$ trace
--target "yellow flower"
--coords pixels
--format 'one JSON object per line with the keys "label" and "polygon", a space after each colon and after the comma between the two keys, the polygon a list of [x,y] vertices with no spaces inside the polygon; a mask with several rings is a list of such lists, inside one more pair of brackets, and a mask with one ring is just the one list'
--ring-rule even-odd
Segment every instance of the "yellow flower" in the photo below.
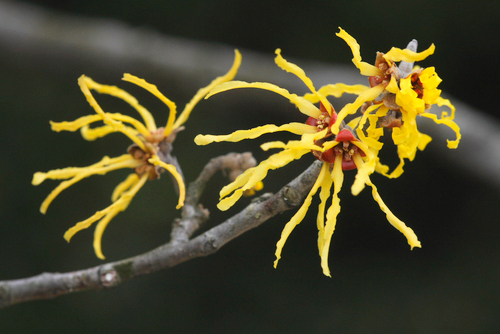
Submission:
{"label": "yellow flower", "polygon": [[[65,189],[86,177],[93,175],[102,175],[114,170],[125,168],[130,168],[134,171],[114,189],[111,198],[112,204],[83,221],[79,222],[74,226],[66,231],[64,238],[69,242],[74,234],[99,220],[94,235],[94,250],[97,258],[104,259],[101,249],[102,234],[110,220],[120,212],[125,210],[132,199],[148,179],[152,180],[157,178],[166,170],[175,178],[179,193],[177,208],[183,207],[185,196],[185,187],[181,172],[177,170],[174,159],[169,155],[176,135],[183,127],[195,105],[215,86],[234,78],[241,61],[241,54],[235,49],[235,58],[231,69],[223,76],[216,78],[207,86],[199,90],[176,118],[176,105],[159,91],[156,86],[148,83],[144,80],[129,74],[124,74],[123,80],[133,83],[145,89],[162,101],[169,109],[170,113],[165,127],[157,128],[154,118],[148,110],[139,104],[135,98],[123,90],[115,86],[102,85],[83,75],[78,80],[78,84],[91,107],[95,110],[96,114],[81,117],[71,122],[51,122],[52,130],[57,131],[74,131],[81,129],[82,136],[87,140],[94,140],[113,132],[120,132],[126,135],[133,143],[128,149],[128,153],[115,158],[104,157],[100,162],[87,167],[69,167],[61,169],[52,170],[46,173],[38,172],[34,174],[32,184],[37,185],[48,179],[67,180],[62,182],[49,194],[40,207],[40,211],[44,214],[52,201]],[[135,109],[143,119],[143,123],[131,117],[117,113],[107,113],[103,111],[91,93],[91,89],[101,94],[107,94],[122,99]],[[90,129],[89,124],[100,121],[105,125]]]}
{"label": "yellow flower", "polygon": [[[377,53],[375,66],[362,61],[360,54],[360,46],[352,36],[340,28],[340,32],[336,34],[347,43],[353,54],[353,62],[362,75],[367,75],[371,87],[365,91],[352,103],[347,105],[339,113],[339,121],[343,120],[347,115],[356,113],[360,106],[365,113],[363,117],[369,118],[371,127],[385,127],[394,129],[392,135],[394,144],[398,146],[398,155],[401,162],[391,174],[382,173],[389,177],[398,177],[403,171],[404,159],[413,159],[416,153],[417,148],[423,150],[432,138],[417,131],[416,116],[420,116],[432,119],[436,124],[444,124],[451,128],[456,134],[456,140],[447,140],[449,148],[456,148],[461,138],[459,126],[453,121],[455,109],[449,100],[440,97],[441,92],[437,87],[442,80],[437,75],[434,67],[422,69],[417,67],[413,68],[413,63],[424,59],[435,52],[433,43],[426,51],[416,53],[417,41],[413,40],[405,50],[393,47],[387,54]],[[445,105],[450,108],[451,113],[443,112],[439,118],[427,110],[434,104],[441,106]],[[332,128],[333,133],[337,131],[339,124],[335,124]],[[381,169],[388,170],[387,166],[381,166]],[[373,148],[380,147],[377,143]],[[399,67],[394,62],[400,62]],[[363,130],[359,128],[358,135]]]}
{"label": "yellow flower", "polygon": [[[313,197],[320,188],[320,202],[317,219],[318,237],[318,246],[323,273],[329,277],[328,256],[330,243],[336,224],[336,218],[340,210],[340,200],[338,196],[343,182],[343,170],[347,170],[357,168],[357,175],[350,191],[356,196],[367,184],[371,187],[373,196],[390,223],[405,235],[411,248],[421,246],[414,232],[393,214],[382,200],[369,177],[377,168],[378,150],[370,148],[365,141],[375,145],[376,139],[365,136],[358,138],[352,128],[357,126],[362,128],[366,119],[356,118],[346,125],[343,121],[339,123],[339,130],[336,134],[332,132],[332,126],[337,123],[337,115],[325,95],[339,96],[338,86],[342,88],[343,92],[362,93],[368,88],[361,85],[349,86],[345,85],[333,86],[326,86],[317,91],[312,82],[302,69],[282,58],[278,48],[275,61],[280,68],[295,75],[302,80],[311,92],[306,98],[290,93],[286,90],[270,83],[258,82],[250,83],[239,81],[231,81],[215,87],[206,97],[225,91],[237,88],[257,88],[272,91],[286,98],[308,117],[305,123],[290,123],[279,126],[270,124],[247,130],[240,130],[228,135],[197,135],[194,141],[199,145],[206,145],[210,143],[224,141],[235,142],[245,139],[252,139],[271,132],[287,131],[301,136],[300,140],[293,140],[286,143],[276,141],[263,144],[261,149],[279,148],[283,150],[274,154],[256,166],[247,170],[220,191],[219,209],[227,210],[247,191],[263,180],[270,170],[280,168],[310,152],[324,164],[316,181],[301,207],[286,225],[277,244],[275,268],[280,258],[282,249],[290,233],[303,219],[311,203]],[[332,203],[326,211],[326,203],[330,197],[332,184],[333,190]],[[310,101],[320,102],[319,108]]]}

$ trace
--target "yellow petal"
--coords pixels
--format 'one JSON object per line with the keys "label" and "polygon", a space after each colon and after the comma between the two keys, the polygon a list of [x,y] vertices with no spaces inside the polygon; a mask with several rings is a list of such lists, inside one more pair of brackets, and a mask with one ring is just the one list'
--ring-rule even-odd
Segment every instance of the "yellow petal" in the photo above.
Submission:
{"label": "yellow petal", "polygon": [[348,122],[347,127],[348,125],[351,129],[355,129],[358,125],[361,119],[361,116],[354,118],[350,121]]}
{"label": "yellow petal", "polygon": [[90,124],[97,121],[102,121],[102,117],[101,116],[96,114],[97,115],[90,115],[84,116],[79,118],[74,121],[69,122],[65,121],[61,122],[56,122],[50,121],[51,127],[52,130],[56,132],[65,131],[75,131],[79,129],[83,126]]}
{"label": "yellow petal", "polygon": [[[220,194],[221,201],[219,202],[217,206],[220,210],[225,211],[235,204],[237,200],[241,197],[244,191],[252,188],[266,177],[268,171],[282,167],[294,160],[298,159],[305,154],[309,153],[311,150],[299,150],[287,149],[272,155],[266,160],[262,161],[259,165],[248,169],[237,177],[233,182],[221,189]],[[234,191],[234,192],[230,197],[225,197],[228,195]]]}
{"label": "yellow petal", "polygon": [[234,78],[240,66],[241,62],[241,55],[239,51],[235,48],[235,56],[233,64],[229,71],[224,75],[216,78],[207,86],[198,90],[198,91],[188,104],[187,103],[185,107],[173,125],[173,129],[176,129],[184,124],[187,120],[191,112],[196,104],[204,97],[215,87],[220,84],[228,81]]}
{"label": "yellow petal", "polygon": [[311,92],[316,92],[315,88],[311,80],[300,67],[295,64],[292,63],[285,60],[281,55],[281,51],[280,49],[276,49],[275,54],[276,52],[275,62],[279,67],[287,72],[291,73],[295,75],[302,80],[307,87],[308,87]]}
{"label": "yellow petal", "polygon": [[381,163],[380,164],[380,160],[377,156],[376,158],[376,165],[375,170],[376,172],[384,175],[388,172],[389,168],[388,166]]}
{"label": "yellow petal", "polygon": [[325,212],[326,202],[330,196],[330,191],[333,181],[330,175],[329,170],[329,165],[324,162],[322,168],[318,177],[321,181],[320,188],[321,186],[320,195],[319,193],[320,203],[318,209],[317,219],[318,237],[318,248],[319,254],[321,257],[322,250],[324,245],[325,221]]}
{"label": "yellow petal", "polygon": [[372,195],[374,199],[379,205],[380,209],[386,214],[387,219],[390,223],[393,226],[403,234],[407,239],[408,243],[412,250],[415,246],[421,248],[421,243],[419,242],[417,237],[412,229],[408,227],[400,220],[393,214],[383,201],[378,193],[377,189],[368,177],[366,184],[372,187]]}
{"label": "yellow petal", "polygon": [[361,74],[367,76],[382,76],[383,74],[381,70],[374,66],[365,62],[361,61],[360,51],[360,47],[356,40],[350,35],[346,31],[339,27],[340,31],[336,35],[344,40],[348,45],[351,49],[353,56],[352,61],[359,70]]}
{"label": "yellow petal", "polygon": [[[70,122],[50,122],[52,130],[58,132],[63,131],[75,131],[81,128],[94,122],[103,120],[101,116],[97,114],[98,115],[90,115],[81,117],[74,121]],[[106,113],[111,119],[125,122],[130,124],[134,126],[137,131],[136,133],[132,128],[131,130],[135,137],[137,136],[137,132],[145,136],[149,134],[148,130],[144,126],[144,125],[135,119],[131,117],[117,113]],[[117,131],[116,128],[110,125],[106,126],[112,128],[106,134]]]}
{"label": "yellow petal", "polygon": [[425,102],[425,103],[430,105],[435,104],[440,96],[441,92],[437,87],[442,81],[437,74],[434,67],[430,67],[424,69],[419,75],[419,79],[422,84],[423,90],[423,94],[422,98]]}
{"label": "yellow petal", "polygon": [[98,138],[104,137],[105,136],[110,133],[114,132],[114,130],[112,126],[106,125],[103,126],[90,129],[87,124],[86,126],[81,127],[80,131],[83,138],[88,141],[92,141]]}
{"label": "yellow petal", "polygon": [[317,150],[322,152],[325,150],[324,149],[312,143],[307,143],[300,141],[290,141],[285,144],[285,143],[279,141],[275,141],[273,142],[268,142],[261,145],[261,149],[265,151],[275,148],[289,149],[302,150],[306,149],[309,150]]}
{"label": "yellow petal", "polygon": [[92,86],[94,83],[91,79],[83,75],[78,79],[78,83],[83,93],[87,100],[90,105],[102,119],[105,124],[113,127],[117,132],[121,132],[131,139],[135,143],[142,149],[146,150],[144,144],[138,137],[138,131],[129,127],[125,126],[122,122],[114,120],[109,114],[105,113],[94,98],[89,89],[88,86]]}
{"label": "yellow petal", "polygon": [[382,56],[387,60],[395,62],[404,61],[409,63],[422,60],[426,58],[434,53],[435,47],[433,43],[429,48],[424,51],[417,53],[407,49],[400,49],[395,47],[391,48],[391,50]]}
{"label": "yellow petal", "polygon": [[179,195],[178,204],[176,207],[177,209],[181,208],[184,204],[186,192],[185,191],[185,185],[183,179],[181,175],[176,169],[174,165],[168,164],[160,160],[158,156],[154,155],[147,161],[155,165],[157,165],[167,170],[175,179],[179,188]]}
{"label": "yellow petal", "polygon": [[391,93],[395,94],[399,91],[399,87],[397,82],[395,76],[391,76],[390,82],[389,83],[386,87],[386,90],[390,92]]}
{"label": "yellow petal", "polygon": [[311,80],[306,74],[303,69],[294,64],[287,61],[281,56],[281,50],[276,48],[276,57],[274,60],[276,64],[283,70],[296,75],[309,89],[316,97],[325,107],[330,115],[332,114],[331,108],[330,104],[324,95],[317,93]]}
{"label": "yellow petal", "polygon": [[94,238],[93,245],[94,251],[97,257],[102,260],[105,260],[105,256],[103,255],[101,246],[102,236],[104,232],[105,229],[109,223],[119,212],[118,210],[113,210],[106,214],[98,223],[94,232]]}
{"label": "yellow petal", "polygon": [[302,205],[296,213],[291,219],[285,226],[281,234],[281,239],[277,242],[275,255],[276,259],[274,262],[274,268],[276,268],[279,260],[281,256],[282,249],[287,239],[293,230],[303,219],[310,205],[312,200],[312,196],[316,193],[318,189],[321,184],[322,179],[318,177],[314,184],[312,188],[306,197]]}
{"label": "yellow petal", "polygon": [[270,124],[262,126],[247,130],[239,130],[232,133],[228,135],[197,135],[194,140],[197,145],[206,145],[215,142],[229,141],[230,142],[236,142],[240,141],[244,139],[253,139],[267,133],[273,133],[279,131],[287,131],[292,133],[301,135],[305,133],[314,133],[317,131],[316,127],[302,123],[289,123],[279,126]]}
{"label": "yellow petal", "polygon": [[[318,90],[318,94],[325,96],[333,96],[339,98],[345,93],[359,95],[366,90],[370,88],[370,87],[363,85],[359,84],[355,85],[348,85],[341,83],[336,84],[329,84],[322,87]],[[308,93],[304,95],[304,98],[312,103],[316,103],[320,101],[317,95]]]}
{"label": "yellow petal", "polygon": [[[59,179],[66,178],[73,173],[74,176],[69,180],[61,182],[47,197],[42,203],[40,210],[41,213],[45,213],[48,207],[53,200],[64,190],[83,179],[92,175],[103,175],[111,171],[124,168],[135,168],[142,164],[142,162],[135,160],[128,154],[118,158],[121,158],[128,155],[128,159],[122,161],[110,159],[105,165],[94,167],[90,166],[85,168],[80,168],[76,174],[75,169],[71,167],[66,169],[50,171],[45,175],[45,178]],[[35,173],[34,180],[38,177]]]}
{"label": "yellow petal", "polygon": [[330,115],[332,113],[330,104],[324,95],[317,93],[315,88],[310,78],[308,78],[303,70],[298,66],[285,60],[281,55],[281,50],[276,48],[275,54],[276,52],[275,62],[280,68],[286,71],[295,75],[304,82],[304,83],[309,89],[316,97],[325,107]]}
{"label": "yellow petal", "polygon": [[355,180],[351,188],[351,192],[355,197],[365,188],[366,181],[369,177],[375,170],[376,160],[374,159],[369,160],[365,163],[362,158],[359,154],[356,154],[352,157],[355,163],[358,171],[355,177]]}
{"label": "yellow petal", "polygon": [[399,163],[396,167],[390,174],[386,173],[388,172],[388,169],[381,174],[391,179],[393,178],[397,178],[402,175],[402,174],[404,171],[403,169],[405,162],[404,158],[401,156],[399,157],[400,161]]}
{"label": "yellow petal", "polygon": [[154,84],[150,84],[143,79],[137,77],[127,73],[125,73],[122,80],[130,82],[135,84],[141,87],[149,92],[155,96],[163,102],[169,109],[170,113],[165,127],[164,134],[167,135],[171,133],[176,115],[176,106],[174,102],[173,102],[162,94]]}
{"label": "yellow petal", "polygon": [[[137,127],[135,128],[144,135],[146,135],[148,131],[156,131],[156,127],[154,119],[149,111],[138,103],[137,99],[125,91],[115,86],[102,85],[88,78],[86,81],[87,86],[91,89],[93,89],[99,93],[104,94],[110,95],[121,99],[136,109],[144,121],[147,129],[145,133]],[[145,126],[141,124],[142,128]]]}
{"label": "yellow petal", "polygon": [[331,178],[334,184],[334,191],[332,199],[332,204],[329,208],[327,212],[326,218],[326,222],[324,234],[324,243],[322,249],[320,249],[321,257],[321,265],[323,270],[323,274],[327,276],[331,277],[328,262],[329,250],[332,236],[334,232],[336,224],[336,219],[341,210],[340,205],[340,200],[338,196],[342,186],[344,177],[342,170],[342,156],[337,154],[335,161],[333,169],[331,174]]}
{"label": "yellow petal", "polygon": [[109,214],[111,215],[111,218],[119,212],[124,211],[128,206],[131,200],[144,184],[148,177],[147,173],[140,178],[140,179],[130,190],[122,194],[120,198],[112,204],[103,210],[97,212],[92,216],[85,220],[78,223],[74,226],[67,230],[64,235],[64,239],[69,242],[74,234],[83,229],[88,228],[91,224]]}
{"label": "yellow petal", "polygon": [[344,106],[338,114],[336,122],[332,125],[331,130],[334,134],[338,134],[340,124],[344,120],[346,116],[351,114],[355,114],[359,108],[363,105],[364,102],[373,100],[377,97],[383,92],[384,88],[382,85],[378,85],[364,91],[357,97],[355,101]]}
{"label": "yellow petal", "polygon": [[396,104],[412,115],[412,120],[418,114],[424,113],[425,109],[425,104],[423,100],[417,97],[417,93],[412,89],[411,80],[411,75],[408,78],[400,80],[400,85],[401,89],[397,92],[396,97]]}
{"label": "yellow petal", "polygon": [[61,180],[70,178],[80,173],[88,171],[90,169],[94,169],[102,167],[108,165],[119,163],[130,160],[131,156],[128,154],[124,154],[124,155],[110,159],[108,156],[103,157],[100,161],[92,165],[85,167],[69,167],[61,169],[56,169],[45,173],[41,172],[37,172],[35,173],[32,181],[32,185],[38,185],[47,179]]}
{"label": "yellow petal", "polygon": [[138,182],[139,178],[137,174],[135,173],[131,173],[133,174],[129,174],[127,178],[116,186],[113,192],[111,197],[111,201],[114,202],[126,191],[129,189]]}
{"label": "yellow petal", "polygon": [[448,148],[453,149],[457,148],[461,138],[461,135],[459,126],[450,118],[444,118],[438,119],[436,115],[434,114],[428,113],[424,113],[419,116],[421,116],[432,119],[435,123],[439,124],[443,124],[447,126],[451,129],[456,133],[456,139],[454,140],[447,140],[447,144]]}
{"label": "yellow petal", "polygon": [[204,98],[208,98],[216,94],[233,89],[240,88],[257,88],[274,92],[286,98],[298,108],[300,112],[310,117],[318,118],[321,113],[319,109],[313,104],[305,99],[294,94],[289,93],[286,89],[284,89],[272,84],[263,82],[257,82],[249,83],[241,81],[230,81],[232,82],[227,82],[220,85],[211,90],[209,94]]}
{"label": "yellow petal", "polygon": [[455,109],[455,108],[448,99],[446,99],[439,97],[436,101],[436,102],[438,106],[442,106],[444,105],[450,108],[451,112],[451,115],[448,116],[446,112],[443,112],[441,118],[448,118],[452,120],[454,119]]}
{"label": "yellow petal", "polygon": [[[383,129],[382,131],[373,129],[376,127],[376,121],[370,124],[369,128],[367,130],[368,136],[366,136],[363,130],[365,125],[366,121],[372,112],[378,108],[384,108],[377,104],[374,104],[367,108],[367,109],[364,113],[359,122],[358,128],[356,129],[356,133],[361,142],[367,145],[371,148],[377,151],[381,150],[383,143],[378,141],[379,137],[383,134]],[[366,149],[362,149],[365,154],[370,154],[364,150]],[[376,134],[376,136],[372,135]]]}
{"label": "yellow petal", "polygon": [[89,104],[103,120],[105,124],[112,126],[116,129],[118,129],[122,126],[121,122],[114,121],[109,115],[106,115],[93,96],[89,90],[89,86],[91,87],[96,83],[90,78],[83,75],[79,77],[78,82],[80,88],[87,100]]}

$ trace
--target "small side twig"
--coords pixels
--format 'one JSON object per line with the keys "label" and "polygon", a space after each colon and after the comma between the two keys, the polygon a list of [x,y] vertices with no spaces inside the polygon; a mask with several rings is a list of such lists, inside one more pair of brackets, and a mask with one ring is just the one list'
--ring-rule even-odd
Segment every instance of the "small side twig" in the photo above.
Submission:
{"label": "small side twig", "polygon": [[[94,290],[117,286],[121,283],[132,278],[175,266],[181,263],[198,257],[210,255],[222,247],[227,243],[245,232],[260,225],[268,219],[281,212],[299,205],[306,194],[312,186],[319,173],[321,163],[315,162],[309,168],[274,195],[265,194],[255,200],[239,213],[195,238],[183,241],[177,239],[146,253],[119,261],[113,262],[82,270],[65,273],[44,273],[33,277],[14,280],[0,281],[0,309],[19,303],[39,299],[47,299],[77,291]],[[188,206],[177,225],[185,225],[185,236],[189,237],[208,216],[198,217],[199,210],[203,208],[197,209],[197,202],[201,193],[198,188],[203,188],[210,177],[224,166],[223,160],[213,159],[204,169],[197,180],[190,184],[186,202]]]}
{"label": "small side twig", "polygon": [[182,210],[181,219],[176,219],[173,224],[170,243],[187,242],[192,235],[198,230],[201,224],[209,219],[209,211],[199,204],[199,200],[204,190],[207,183],[217,171],[229,171],[238,173],[256,165],[256,161],[250,152],[246,152],[241,154],[237,153],[231,153],[211,159],[208,164],[204,167],[197,179],[189,184],[186,195],[186,199]]}

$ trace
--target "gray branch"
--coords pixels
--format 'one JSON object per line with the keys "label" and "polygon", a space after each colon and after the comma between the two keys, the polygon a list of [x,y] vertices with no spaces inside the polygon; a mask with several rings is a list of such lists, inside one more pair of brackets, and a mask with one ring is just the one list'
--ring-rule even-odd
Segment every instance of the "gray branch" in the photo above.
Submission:
{"label": "gray branch", "polygon": [[299,205],[319,174],[321,163],[315,162],[309,168],[274,195],[267,193],[255,199],[242,211],[220,224],[200,235],[190,240],[189,238],[208,217],[208,212],[197,202],[207,182],[216,171],[225,169],[236,159],[242,156],[232,153],[225,156],[212,159],[204,168],[198,179],[189,185],[184,208],[182,214],[182,218],[174,222],[170,242],[146,253],[119,261],[113,262],[90,268],[66,273],[43,273],[33,277],[15,280],[0,281],[0,308],[4,308],[18,303],[40,299],[48,299],[74,292],[88,290],[96,290],[118,286],[123,282],[138,276],[173,267],[179,264],[192,259],[213,254],[227,243],[245,232],[258,226],[275,215]]}

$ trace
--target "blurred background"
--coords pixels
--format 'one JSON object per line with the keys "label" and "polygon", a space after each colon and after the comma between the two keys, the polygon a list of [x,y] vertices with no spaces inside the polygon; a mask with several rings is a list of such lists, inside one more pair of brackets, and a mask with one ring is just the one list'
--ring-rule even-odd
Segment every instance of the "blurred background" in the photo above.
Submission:
{"label": "blurred background", "polygon": [[[424,247],[410,251],[405,238],[388,223],[367,190],[354,198],[349,191],[354,175],[346,173],[344,188],[340,195],[342,208],[330,250],[331,279],[322,275],[317,250],[316,199],[302,224],[296,228],[287,242],[277,270],[273,269],[275,245],[283,227],[295,211],[289,211],[234,240],[212,256],[187,262],[171,269],[131,280],[115,289],[77,293],[50,300],[30,302],[0,310],[1,331],[7,333],[169,332],[174,333],[317,333],[498,333],[500,329],[499,247],[500,133],[495,97],[500,88],[498,65],[500,2],[485,1],[309,1],[131,1],[38,1],[0,1],[0,134],[4,156],[0,162],[0,280],[18,279],[46,272],[65,272],[100,265],[92,250],[93,228],[78,233],[68,245],[61,236],[70,227],[108,205],[113,188],[129,174],[126,170],[89,178],[64,191],[51,205],[46,215],[39,214],[39,205],[58,183],[49,180],[34,188],[30,183],[34,172],[95,163],[105,155],[116,156],[123,153],[130,141],[119,133],[88,143],[77,133],[51,131],[49,121],[69,121],[92,112],[76,82],[83,73],[100,83],[116,85],[128,91],[153,113],[159,125],[167,122],[167,107],[143,90],[120,80],[123,73],[132,73],[153,83],[182,109],[196,91],[230,68],[235,47],[244,54],[238,80],[272,82],[301,95],[307,89],[298,79],[274,66],[274,50],[279,47],[284,57],[302,67],[318,87],[327,83],[368,83],[352,65],[350,49],[335,34],[340,26],[358,40],[364,61],[373,62],[376,51],[386,52],[393,46],[404,48],[411,39],[417,38],[422,51],[434,42],[437,52],[420,64],[434,67],[443,80],[440,87],[457,107],[457,123],[463,128],[463,140],[457,150],[447,150],[445,138],[455,138],[450,130],[423,120],[421,128],[435,139],[406,166],[404,175],[392,181],[377,175],[372,178],[387,206],[417,234]],[[197,133],[223,134],[268,123],[281,124],[306,119],[277,94],[255,90],[240,90],[222,94],[200,102],[173,147],[188,182],[194,180],[210,158],[232,151],[252,151],[259,161],[270,155],[258,147],[265,141],[291,139],[280,133],[251,141],[197,147],[192,140]],[[144,253],[168,241],[171,223],[179,214],[170,178],[147,183],[128,208],[111,222],[103,236],[103,252],[109,262]],[[244,199],[228,212],[220,213],[215,206],[219,189],[228,182],[220,173],[212,179],[201,201],[211,212],[211,218],[202,231],[214,226],[242,209],[251,199]],[[308,156],[266,177],[265,191],[276,192],[315,160]],[[105,111],[136,115],[124,102],[108,96],[95,96]],[[331,100],[338,110],[349,99]],[[395,167],[394,151],[383,157]]]}

